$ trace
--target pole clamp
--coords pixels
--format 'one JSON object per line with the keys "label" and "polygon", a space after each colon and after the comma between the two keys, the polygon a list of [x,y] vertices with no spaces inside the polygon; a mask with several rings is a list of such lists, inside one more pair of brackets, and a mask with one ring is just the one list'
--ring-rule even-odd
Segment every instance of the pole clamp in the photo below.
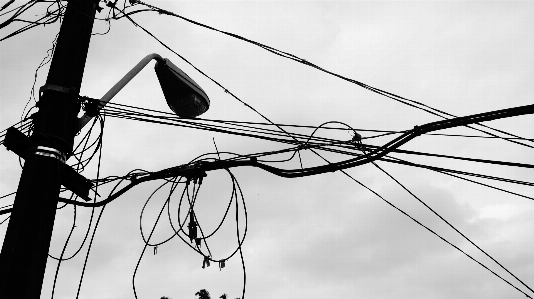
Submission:
{"label": "pole clamp", "polygon": [[79,89],[75,87],[69,88],[61,86],[50,84],[46,84],[39,88],[40,95],[41,94],[45,91],[54,91],[69,94],[78,95],[79,93]]}
{"label": "pole clamp", "polygon": [[56,149],[48,147],[42,146],[37,146],[32,150],[33,154],[48,157],[54,158],[58,160],[63,163],[67,162],[66,161],[66,155],[64,154],[60,151]]}

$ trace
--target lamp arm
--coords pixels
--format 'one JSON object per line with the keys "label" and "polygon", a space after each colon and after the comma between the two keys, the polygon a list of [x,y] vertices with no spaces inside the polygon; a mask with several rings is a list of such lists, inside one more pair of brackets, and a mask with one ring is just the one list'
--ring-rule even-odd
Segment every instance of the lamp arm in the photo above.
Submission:
{"label": "lamp arm", "polygon": [[[154,59],[159,62],[165,60],[158,54],[154,53],[146,56],[135,66],[120,80],[100,99],[100,105],[98,109],[99,110],[105,106],[110,100],[136,76],[150,61]],[[79,125],[78,130],[79,132],[93,117],[85,114],[77,120]]]}

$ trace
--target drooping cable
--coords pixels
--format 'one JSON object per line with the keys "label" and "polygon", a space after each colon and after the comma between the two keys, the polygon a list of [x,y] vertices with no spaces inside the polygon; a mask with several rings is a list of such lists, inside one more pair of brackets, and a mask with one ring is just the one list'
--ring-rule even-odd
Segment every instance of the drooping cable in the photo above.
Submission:
{"label": "drooping cable", "polygon": [[[138,298],[137,293],[135,286],[135,279],[140,263],[148,245],[150,245],[148,243],[150,240],[153,234],[161,216],[168,202],[168,200],[166,200],[164,205],[162,207],[155,222],[144,246],[133,273],[132,280],[132,286],[134,294],[134,296],[136,299]],[[173,191],[172,187],[169,196],[169,199],[172,194],[172,189]],[[177,178],[175,178],[173,184],[175,184]],[[166,182],[162,185],[165,185],[169,182]]]}

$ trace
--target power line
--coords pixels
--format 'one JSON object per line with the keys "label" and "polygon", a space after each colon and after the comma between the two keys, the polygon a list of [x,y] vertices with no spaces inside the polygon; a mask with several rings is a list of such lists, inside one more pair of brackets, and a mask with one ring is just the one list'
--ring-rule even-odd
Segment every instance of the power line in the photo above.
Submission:
{"label": "power line", "polygon": [[[344,170],[340,170],[342,173],[358,184],[371,192],[381,199],[386,203],[409,218],[413,221],[451,246],[456,249],[475,262],[487,270],[518,291],[522,293],[527,297],[532,299],[533,298],[520,289],[498,274],[464,251],[457,246],[453,244],[437,233],[411,216],[401,209],[394,205],[394,204],[387,200],[376,192],[354,178],[345,171]],[[330,163],[329,161],[317,153],[315,154],[321,157],[325,162]],[[509,272],[513,276],[522,283],[518,278]],[[498,263],[494,260],[498,264]]]}
{"label": "power line", "polygon": [[441,220],[447,224],[450,227],[459,234],[466,240],[498,265],[509,274],[512,276],[525,287],[529,290],[534,293],[534,291],[520,279],[512,273],[505,267],[494,258],[485,251],[464,234],[457,229],[457,228],[444,218],[416,195],[411,191],[407,187],[377,164],[373,161],[372,164],[394,181],[403,189],[407,192],[420,203],[424,206]]}
{"label": "power line", "polygon": [[[444,119],[456,118],[457,116],[451,114],[437,109],[417,101],[411,100],[395,94],[379,89],[358,81],[341,75],[323,68],[293,54],[286,52],[277,49],[230,32],[227,32],[201,23],[174,13],[143,2],[139,0],[134,0],[135,4],[141,4],[154,10],[158,13],[176,17],[196,25],[246,42],[255,45],[268,51],[274,54],[300,63],[306,65],[343,80],[357,85],[361,87],[404,104],[427,112]],[[521,137],[498,129],[493,128],[483,124],[475,124],[515,138],[525,139]],[[500,136],[466,124],[465,126],[500,139]],[[534,146],[517,141],[513,139],[504,139],[509,142],[532,148],[534,148]],[[152,34],[142,27],[141,28],[168,49],[178,54],[164,44]],[[198,71],[224,89],[221,85],[193,66]],[[179,55],[182,59],[191,65],[189,62]],[[254,110],[253,108],[244,103],[245,105]],[[140,26],[134,22],[135,26]],[[134,21],[129,18],[132,22]]]}
{"label": "power line", "polygon": [[[162,119],[161,124],[175,125],[206,130],[210,130],[219,132],[269,140],[286,143],[294,143],[286,139],[281,139],[265,138],[259,135],[249,134],[241,134],[236,131],[231,131],[235,128],[244,132],[259,133],[269,136],[285,136],[285,134],[270,130],[249,126],[242,126],[242,122],[225,121],[221,120],[197,119],[193,119],[185,120],[177,117],[169,113],[169,116],[158,116],[145,113],[135,113],[130,110],[120,109],[120,112],[109,112],[114,111],[104,107],[103,114],[110,116],[145,121],[150,121],[150,119]],[[444,158],[506,166],[524,167],[529,168],[534,168],[534,165],[514,162],[492,160],[454,156],[413,151],[398,149],[392,149],[391,152]],[[311,139],[319,141],[335,143],[333,144],[313,144],[312,147],[321,146],[326,146],[328,145],[354,149],[355,145],[350,142],[326,138],[318,138],[313,136],[301,134],[291,133],[293,137]],[[228,124],[237,124],[241,126],[228,127],[209,125],[209,122]],[[360,146],[368,150],[374,150],[380,148],[379,146],[362,144]],[[301,127],[319,129],[323,129],[324,127],[300,126]],[[343,129],[347,131],[362,131],[362,129]],[[342,130],[342,128],[326,127],[330,129]],[[292,125],[277,124],[280,126],[286,126],[291,127]],[[207,125],[199,125],[203,122],[207,122]],[[221,127],[221,131],[216,129]],[[241,129],[241,127],[246,128],[248,129]],[[307,144],[311,144],[308,140]],[[243,122],[248,124],[250,122]]]}

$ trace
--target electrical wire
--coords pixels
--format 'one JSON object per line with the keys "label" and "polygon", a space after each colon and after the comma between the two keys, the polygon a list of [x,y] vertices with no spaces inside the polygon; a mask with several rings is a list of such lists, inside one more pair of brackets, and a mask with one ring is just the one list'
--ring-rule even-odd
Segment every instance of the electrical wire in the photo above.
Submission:
{"label": "electrical wire", "polygon": [[[431,107],[418,101],[411,100],[395,94],[379,89],[353,79],[341,75],[325,69],[293,54],[279,50],[233,33],[227,32],[201,23],[155,6],[136,0],[135,3],[143,5],[152,9],[162,14],[176,17],[198,26],[220,33],[257,46],[274,54],[314,68],[325,73],[354,84],[363,88],[401,103],[424,111],[444,119],[456,118],[457,116],[451,114]],[[483,124],[475,124],[490,130],[516,138],[525,139],[521,137],[498,129],[493,128]],[[152,34],[142,27],[130,19],[135,24],[141,28],[168,49],[172,51],[185,61],[191,65],[191,64],[163,43]],[[471,125],[464,125],[470,128],[484,133],[497,138],[502,137],[493,133],[482,130]],[[511,139],[505,139],[503,140],[531,148],[534,148],[534,146]],[[225,88],[193,66],[195,69],[221,87],[227,92]],[[259,114],[256,110],[240,100],[239,101]]]}
{"label": "electrical wire", "polygon": [[[106,103],[99,100],[86,97],[82,97],[83,100],[88,101],[94,101],[99,102],[100,107],[105,106],[110,111],[132,113],[138,115],[154,116],[159,115],[162,117],[167,116],[171,118],[177,118],[176,114],[172,113],[145,108],[137,107],[129,105],[110,102]],[[194,121],[230,124],[237,124],[246,127],[260,129],[256,126],[267,126],[286,127],[297,128],[314,129],[318,126],[289,124],[285,124],[266,122],[268,123],[246,121],[224,120],[208,119],[198,117],[189,120]],[[322,125],[321,130],[353,131],[362,132],[370,132],[396,134],[402,134],[407,132],[409,130],[379,130],[371,129],[331,127]],[[514,139],[518,140],[533,141],[534,139],[530,138],[514,137],[499,137],[475,135],[470,135],[435,133],[426,133],[423,135],[434,136],[459,137],[490,139]],[[371,136],[369,137],[363,137],[362,139],[374,138],[377,136]],[[280,132],[276,130],[268,130],[274,132]],[[255,126],[246,126],[244,125],[257,125]],[[148,114],[151,112],[157,114]]]}
{"label": "electrical wire", "polygon": [[[2,199],[12,195],[14,195],[18,192],[15,191],[14,192],[1,196],[0,195],[0,199]],[[2,207],[0,207],[0,208],[4,208]]]}
{"label": "electrical wire", "polygon": [[[78,286],[76,298],[77,299],[79,298],[79,296],[83,280],[89,256],[96,232],[97,229],[101,219],[103,213],[105,209],[106,205],[104,205],[100,211],[94,227],[93,231],[88,247],[87,253],[85,258],[83,267]],[[124,180],[125,179],[121,179],[114,187],[110,193],[111,194],[113,194],[118,187]]]}
{"label": "electrical wire", "polygon": [[386,171],[376,163],[372,162],[373,165],[390,178],[398,185],[408,193],[426,208],[430,211],[442,221],[445,223],[456,232],[485,255],[498,265],[509,274],[513,277],[525,287],[533,293],[534,291],[519,278],[511,272],[494,258],[485,251],[459,230],[442,216],[438,213],[411,191],[403,184],[401,182]]}
{"label": "electrical wire", "polygon": [[0,222],[0,226],[5,223],[9,218],[10,220],[10,216],[7,216],[5,219]]}
{"label": "electrical wire", "polygon": [[[133,273],[132,280],[132,286],[135,298],[138,298],[137,293],[135,286],[135,278],[141,261],[146,249],[149,245],[147,242],[149,241],[153,234],[166,205],[167,205],[168,199],[162,207],[155,222],[147,240],[147,241],[144,246]],[[154,191],[153,193],[149,198],[149,200],[156,191],[163,186],[167,184],[167,182]],[[172,187],[169,196],[169,199],[172,194],[172,189],[173,191]],[[142,233],[142,229],[141,227],[141,231]]]}
{"label": "electrical wire", "polygon": [[[60,20],[63,15],[64,10],[65,10],[64,6],[60,5],[57,9],[52,11],[48,11],[44,16],[35,21],[28,21],[16,19],[17,14],[8,20],[0,24],[0,28],[4,27],[10,24],[15,21],[21,21],[29,24],[22,27],[7,35],[0,39],[0,42],[17,35],[23,32],[41,25],[45,25],[52,24]],[[33,1],[36,3],[41,1]],[[30,7],[34,5],[32,4]],[[52,5],[48,6],[51,7]]]}
{"label": "electrical wire", "polygon": [[[237,253],[240,253],[244,274],[244,281],[243,294],[244,296],[246,281],[246,270],[242,253],[241,247],[246,236],[247,225],[245,223],[245,230],[242,236],[239,232],[239,205],[236,203],[236,221],[238,241],[238,247],[233,253],[226,257],[221,259],[214,259],[208,245],[207,240],[215,234],[221,227],[227,217],[229,210],[234,198],[238,201],[237,190],[239,190],[243,204],[243,210],[245,214],[245,221],[247,218],[246,207],[241,189],[233,174],[228,170],[226,170],[229,174],[232,180],[233,188],[228,206],[227,206],[222,219],[214,230],[214,231],[206,235],[201,228],[201,224],[194,211],[195,203],[196,203],[200,187],[202,183],[202,176],[198,177],[188,177],[186,184],[182,192],[178,206],[178,226],[174,226],[170,212],[171,199],[177,185],[181,182],[182,178],[175,177],[170,180],[172,184],[168,196],[159,213],[150,233],[147,238],[143,232],[142,223],[142,216],[148,203],[159,190],[170,182],[165,182],[155,189],[145,202],[141,212],[140,221],[140,226],[141,236],[145,244],[142,251],[132,277],[132,287],[136,298],[138,297],[135,285],[135,278],[138,271],[141,260],[148,246],[156,247],[166,243],[176,236],[177,236],[192,249],[203,256],[204,262],[208,261],[221,263],[227,261]],[[151,242],[150,241],[157,225],[165,208],[167,208],[169,223],[175,234],[169,237],[165,237],[163,241]],[[194,222],[194,226],[200,230],[201,236],[191,235],[182,230],[188,218]],[[189,207],[185,216],[184,221],[180,221],[181,207],[185,196],[187,200]],[[204,242],[206,249],[209,252],[206,254],[201,251],[199,246],[200,242]],[[186,241],[182,234],[194,241],[195,246],[191,246],[190,242]],[[190,162],[201,161],[207,160],[202,155]],[[189,194],[190,182],[193,182],[192,196]]]}
{"label": "electrical wire", "polygon": [[[270,130],[265,130],[257,127],[245,126],[213,126],[208,123],[214,120],[195,119],[185,120],[172,116],[166,116],[165,113],[161,116],[119,108],[114,112],[110,112],[115,107],[109,107],[112,109],[103,109],[105,115],[114,117],[145,121],[164,124],[173,125],[176,123],[187,124],[183,127],[188,127],[216,131],[225,133],[236,134],[243,136],[266,139],[267,140],[291,143],[286,140],[277,140],[270,138],[262,138],[261,136],[248,134],[239,134],[229,130],[238,130],[245,132],[257,133],[270,136],[282,136],[285,134]],[[429,156],[464,160],[468,161],[501,165],[523,167],[532,168],[534,166],[529,164],[509,162],[469,158],[453,156],[402,150],[393,148],[392,152],[423,155]],[[345,142],[344,144],[338,140],[323,138],[313,138],[313,140],[328,142],[332,143],[337,142],[337,146],[348,147],[354,147],[353,144]],[[291,135],[300,139],[304,138],[308,138],[308,135],[292,133]],[[367,150],[380,148],[377,146],[367,145],[363,145]],[[232,124],[233,122],[229,122],[218,120],[214,123]],[[204,125],[199,125],[198,122],[208,122]],[[349,129],[353,131],[362,131],[359,129]],[[322,128],[323,125],[314,128]],[[311,142],[307,141],[308,145]],[[405,133],[408,131],[402,131]],[[217,130],[219,128],[222,130]],[[365,139],[366,137],[361,138]]]}
{"label": "electrical wire", "polygon": [[[515,289],[523,294],[528,298],[532,298],[532,297],[495,272],[467,253],[428,227],[408,214],[380,195],[351,176],[344,170],[340,170],[342,173],[358,184],[371,192],[381,199],[386,203],[409,218],[413,221],[451,246],[459,251],[472,260]],[[316,154],[320,157],[326,162],[330,163],[329,161],[317,153]],[[512,274],[512,276],[518,280],[522,283],[517,277]],[[479,247],[475,245],[477,248]],[[507,272],[509,271],[505,269]]]}

